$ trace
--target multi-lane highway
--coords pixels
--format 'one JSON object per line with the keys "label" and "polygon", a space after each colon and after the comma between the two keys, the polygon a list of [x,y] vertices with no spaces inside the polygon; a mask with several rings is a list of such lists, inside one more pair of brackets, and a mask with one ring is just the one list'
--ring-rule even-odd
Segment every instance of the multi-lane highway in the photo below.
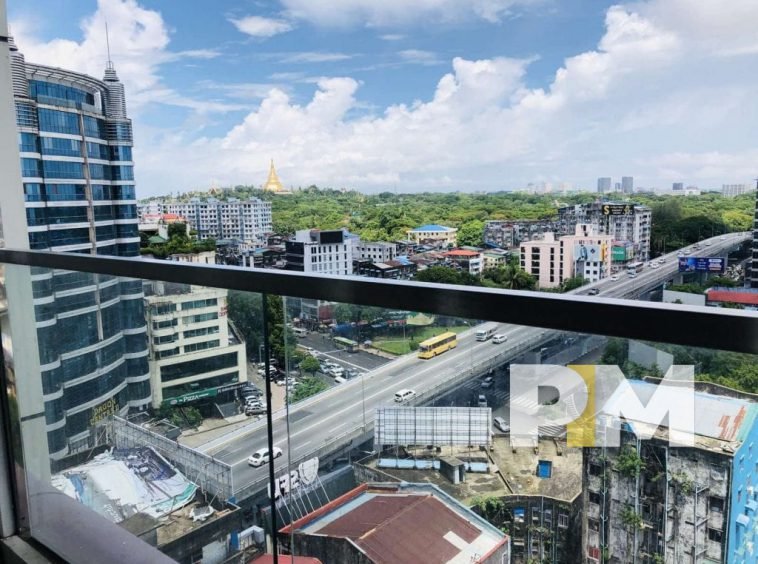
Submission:
{"label": "multi-lane highway", "polygon": [[[430,397],[429,391],[438,388],[449,388],[464,381],[488,363],[508,361],[550,339],[552,331],[542,329],[501,324],[497,331],[509,337],[505,343],[495,345],[492,341],[476,342],[474,328],[459,335],[457,348],[433,359],[423,360],[413,354],[402,357],[341,385],[291,407],[289,418],[292,461],[298,463],[334,440],[356,432],[371,431],[374,407],[392,404],[394,392],[408,387],[419,393],[419,403]],[[266,466],[255,468],[248,466],[247,459],[252,452],[266,446],[265,421],[258,421],[206,445],[201,449],[232,466],[235,490],[248,495],[259,486],[264,487],[268,470]],[[599,290],[598,298],[634,298],[670,279],[677,271],[677,253],[670,253],[658,268],[646,267],[632,279],[625,273],[619,273],[618,281],[609,279],[577,289],[574,294],[587,294],[593,287]],[[713,238],[693,255],[704,256],[725,255],[727,251],[749,237],[749,232]],[[277,474],[284,472],[288,457],[286,420],[282,411],[274,416],[274,444],[283,449],[285,455],[276,460]]]}

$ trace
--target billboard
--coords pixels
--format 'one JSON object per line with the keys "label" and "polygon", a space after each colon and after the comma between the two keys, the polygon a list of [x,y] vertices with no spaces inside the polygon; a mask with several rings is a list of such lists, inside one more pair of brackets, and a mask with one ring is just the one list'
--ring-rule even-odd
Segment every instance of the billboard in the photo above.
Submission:
{"label": "billboard", "polygon": [[607,247],[604,243],[603,245],[579,243],[574,246],[574,261],[595,262],[603,262],[606,258]]}
{"label": "billboard", "polygon": [[491,438],[491,408],[439,407],[382,407],[376,409],[374,431],[375,436],[374,443],[376,449],[382,446],[407,446],[411,445],[440,446],[460,445],[465,446],[489,446]]}
{"label": "billboard", "polygon": [[726,259],[722,257],[691,257],[679,257],[678,262],[678,269],[680,273],[689,272],[701,272],[722,273],[725,271]]}
{"label": "billboard", "polygon": [[631,204],[602,204],[602,214],[607,216],[634,215],[634,206]]}

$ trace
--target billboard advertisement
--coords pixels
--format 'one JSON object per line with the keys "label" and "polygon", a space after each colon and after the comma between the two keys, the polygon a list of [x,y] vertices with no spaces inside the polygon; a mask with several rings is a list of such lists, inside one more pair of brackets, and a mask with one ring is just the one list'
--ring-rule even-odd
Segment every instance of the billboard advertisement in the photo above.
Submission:
{"label": "billboard advertisement", "polygon": [[634,215],[634,209],[633,205],[629,204],[602,204],[602,214],[606,216]]}
{"label": "billboard advertisement", "polygon": [[722,273],[725,271],[726,263],[726,259],[722,257],[679,257],[678,262],[679,272],[701,272]]}
{"label": "billboard advertisement", "polygon": [[602,262],[606,260],[607,245],[587,244],[581,243],[574,246],[574,261],[595,262]]}

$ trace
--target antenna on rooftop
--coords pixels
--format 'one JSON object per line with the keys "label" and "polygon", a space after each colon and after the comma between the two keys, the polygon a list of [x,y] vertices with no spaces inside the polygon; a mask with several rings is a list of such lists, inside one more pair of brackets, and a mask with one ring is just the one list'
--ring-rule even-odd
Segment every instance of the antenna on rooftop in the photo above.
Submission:
{"label": "antenna on rooftop", "polygon": [[107,64],[107,68],[112,70],[113,66],[113,65],[111,57],[109,37],[108,23],[106,18],[105,22],[106,42],[108,59]]}

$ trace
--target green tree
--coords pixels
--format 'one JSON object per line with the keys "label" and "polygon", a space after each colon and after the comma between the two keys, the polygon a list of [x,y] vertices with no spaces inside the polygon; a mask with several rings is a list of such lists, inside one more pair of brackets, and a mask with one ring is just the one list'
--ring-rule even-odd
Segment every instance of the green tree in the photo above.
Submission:
{"label": "green tree", "polygon": [[458,244],[462,246],[470,246],[481,247],[483,243],[484,222],[479,220],[473,220],[465,223],[460,226],[458,231],[457,238]]}
{"label": "green tree", "polygon": [[611,365],[624,366],[628,359],[628,345],[626,340],[617,338],[610,338],[606,346],[601,359],[602,364]]}
{"label": "green tree", "polygon": [[306,355],[304,359],[300,362],[300,368],[304,371],[313,374],[320,369],[320,363],[316,358],[311,355]]}
{"label": "green tree", "polygon": [[433,266],[422,271],[418,272],[414,278],[415,281],[458,285],[481,286],[482,284],[479,278],[467,272],[459,271],[450,267],[440,266]]}
{"label": "green tree", "polygon": [[564,280],[561,284],[561,292],[568,292],[578,288],[589,282],[587,282],[583,276],[576,276]]}
{"label": "green tree", "polygon": [[245,340],[248,358],[258,358],[260,344],[262,344],[262,313],[261,294],[230,290],[227,299],[227,308],[228,316]]}
{"label": "green tree", "polygon": [[319,393],[327,389],[328,387],[326,383],[316,377],[306,377],[301,380],[299,385],[295,389],[293,393],[289,396],[291,404]]}

